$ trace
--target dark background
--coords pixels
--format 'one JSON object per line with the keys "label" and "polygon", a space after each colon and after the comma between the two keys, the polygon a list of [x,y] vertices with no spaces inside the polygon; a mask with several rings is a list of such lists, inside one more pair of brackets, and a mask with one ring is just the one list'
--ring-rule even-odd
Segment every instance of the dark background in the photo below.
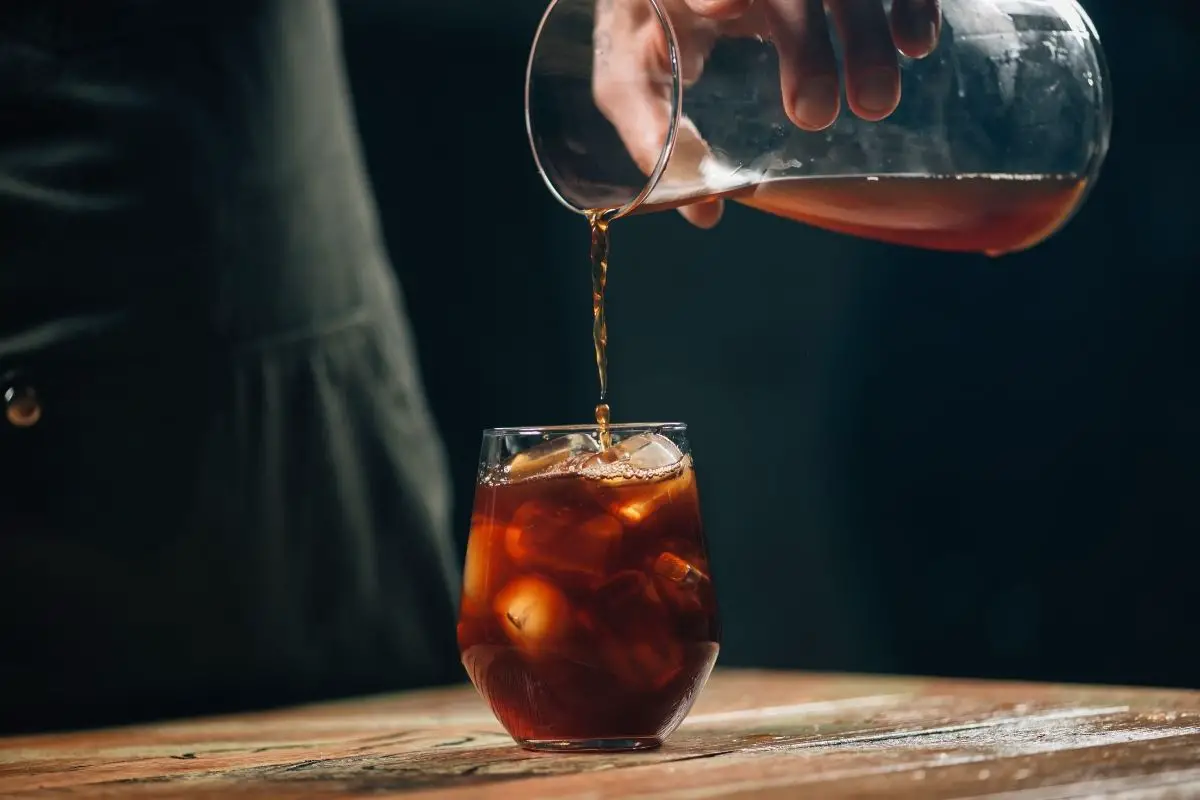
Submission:
{"label": "dark background", "polygon": [[[1115,131],[1108,165],[1088,204],[1065,231],[1032,252],[1001,259],[934,254],[857,241],[734,207],[714,232],[695,231],[669,213],[618,225],[610,291],[612,397],[617,420],[683,419],[690,427],[726,625],[722,664],[1200,686],[1200,377],[1200,269],[1200,222],[1196,222],[1198,27],[1194,4],[1163,0],[1085,2],[1106,44],[1115,90]],[[362,134],[389,244],[420,342],[424,378],[451,457],[457,491],[457,529],[463,546],[482,427],[586,421],[596,397],[584,222],[555,204],[539,181],[525,140],[522,103],[523,66],[542,3],[345,1],[346,48]]]}

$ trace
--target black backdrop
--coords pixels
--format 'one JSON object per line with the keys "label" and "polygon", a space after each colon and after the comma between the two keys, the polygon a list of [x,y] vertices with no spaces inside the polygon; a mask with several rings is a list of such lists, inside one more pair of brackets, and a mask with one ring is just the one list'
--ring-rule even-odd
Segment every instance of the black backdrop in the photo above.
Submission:
{"label": "black backdrop", "polygon": [[[1198,30],[1192,3],[1093,0],[1087,4],[1107,45],[1117,95],[1111,160],[1087,207],[1064,233],[1032,252],[1003,259],[931,254],[860,242],[733,207],[717,231],[696,232],[669,214],[618,225],[610,282],[611,371],[615,414],[621,420],[680,418],[690,423],[725,620],[724,664],[1200,686],[1200,376],[1200,225],[1195,220]],[[423,369],[456,477],[458,532],[465,535],[481,427],[585,421],[595,398],[584,224],[554,204],[538,180],[524,139],[521,80],[539,4],[346,0],[345,39],[363,137],[389,244],[420,340]]]}

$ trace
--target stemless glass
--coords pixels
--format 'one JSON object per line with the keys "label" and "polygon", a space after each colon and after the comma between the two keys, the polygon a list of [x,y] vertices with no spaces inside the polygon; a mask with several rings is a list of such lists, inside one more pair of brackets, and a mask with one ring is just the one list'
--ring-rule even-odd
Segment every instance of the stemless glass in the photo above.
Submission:
{"label": "stemless glass", "polygon": [[601,449],[595,426],[493,429],[485,431],[465,568],[458,631],[459,648],[469,677],[514,741],[527,749],[556,751],[645,749],[659,746],[684,719],[711,672],[719,650],[719,625],[686,429],[681,423],[611,425],[611,447]]}
{"label": "stemless glass", "polygon": [[[942,0],[943,22],[938,48],[921,60],[900,56],[902,99],[895,113],[880,122],[865,122],[849,111],[843,94],[842,110],[831,127],[816,133],[795,127],[782,106],[778,53],[769,38],[715,23],[697,33],[695,17],[668,10],[683,5],[669,0],[554,0],[544,14],[529,59],[526,86],[526,125],[537,166],[553,195],[574,212],[608,211],[612,217],[673,207],[726,195],[760,209],[844,233],[928,248],[1001,254],[1031,247],[1059,230],[1078,209],[1097,176],[1110,144],[1112,106],[1107,68],[1095,27],[1073,0]],[[611,118],[611,99],[648,95],[664,106],[665,125],[654,163],[631,156]],[[651,58],[630,46],[613,47],[613,35],[595,33],[598,10],[615,3],[623,15],[639,14],[665,57]]]}

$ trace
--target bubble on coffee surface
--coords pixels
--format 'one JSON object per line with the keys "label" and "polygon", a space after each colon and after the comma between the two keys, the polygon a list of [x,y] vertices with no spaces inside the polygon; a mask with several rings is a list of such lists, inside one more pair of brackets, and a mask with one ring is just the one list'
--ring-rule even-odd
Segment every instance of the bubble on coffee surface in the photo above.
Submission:
{"label": "bubble on coffee surface", "polygon": [[685,469],[690,459],[668,438],[657,433],[641,433],[624,439],[599,453],[580,461],[576,473],[587,478],[606,481],[651,481],[676,475]]}

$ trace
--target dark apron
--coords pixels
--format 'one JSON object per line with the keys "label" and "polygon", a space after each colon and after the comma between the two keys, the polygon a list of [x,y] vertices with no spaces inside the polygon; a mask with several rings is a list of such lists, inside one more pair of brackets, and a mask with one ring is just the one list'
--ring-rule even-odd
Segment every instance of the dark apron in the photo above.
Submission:
{"label": "dark apron", "polygon": [[140,0],[11,0],[0,7],[0,368],[7,405],[0,432],[0,729],[76,726],[267,705],[458,680],[453,621],[456,569],[448,527],[449,495],[444,456],[424,399],[401,295],[384,253],[351,117],[332,4],[323,0],[246,0],[199,3]]}

